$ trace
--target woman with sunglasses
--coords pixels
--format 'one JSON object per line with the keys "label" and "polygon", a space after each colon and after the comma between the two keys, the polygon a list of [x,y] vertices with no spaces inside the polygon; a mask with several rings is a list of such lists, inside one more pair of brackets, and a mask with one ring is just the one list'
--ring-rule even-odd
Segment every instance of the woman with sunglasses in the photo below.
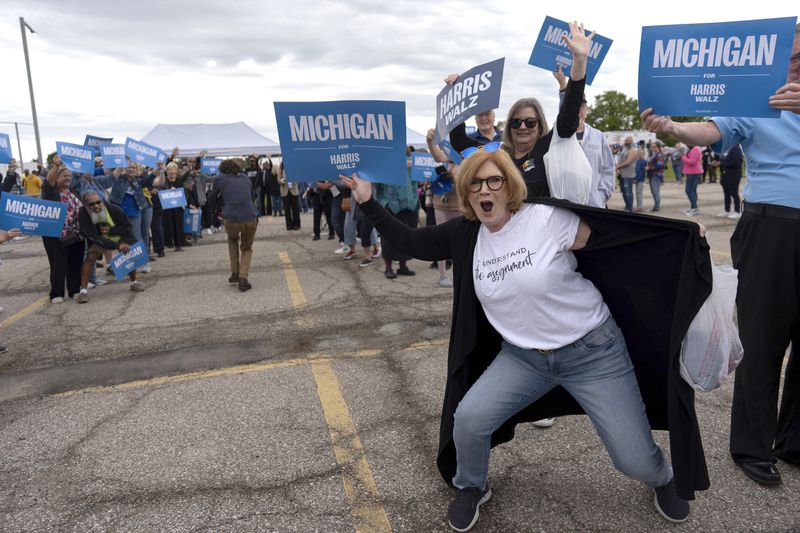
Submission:
{"label": "woman with sunglasses", "polygon": [[[551,140],[555,130],[549,129],[541,104],[534,98],[523,98],[514,103],[509,111],[503,134],[502,145],[512,156],[515,166],[522,172],[527,188],[527,199],[550,196],[544,160],[544,156],[549,150]],[[584,98],[585,78],[588,53],[594,33],[586,36],[583,25],[573,21],[570,25],[570,34],[561,36],[573,55],[570,77],[556,123],[557,134],[562,138],[568,138],[575,134],[579,125],[579,112]],[[450,132],[450,139],[454,148],[460,152],[481,144],[467,135],[465,124],[461,124]],[[458,75],[452,74],[445,79],[445,83],[452,84],[458,79]],[[497,149],[499,145],[492,143],[485,145],[485,149]]]}
{"label": "woman with sunglasses", "polygon": [[[452,482],[458,493],[448,510],[448,522],[455,531],[469,531],[478,519],[478,508],[492,496],[487,481],[493,434],[523,410],[559,386],[566,390],[590,417],[616,468],[654,490],[656,508],[668,521],[681,522],[687,518],[690,505],[676,494],[671,467],[653,438],[624,338],[596,286],[576,271],[577,262],[571,251],[585,247],[592,230],[571,211],[546,205],[523,203],[529,192],[514,162],[505,151],[478,150],[463,161],[455,184],[462,216],[441,225],[412,229],[395,220],[371,196],[371,184],[354,176],[341,178],[384,239],[411,256],[425,261],[454,259],[454,304],[447,374],[468,373],[474,383],[465,390],[453,390],[451,381],[445,395],[462,395],[453,416],[443,412],[439,457],[451,442],[455,445],[457,467]],[[482,353],[491,343],[477,334],[479,330],[503,337],[500,351],[487,367],[481,367]]]}

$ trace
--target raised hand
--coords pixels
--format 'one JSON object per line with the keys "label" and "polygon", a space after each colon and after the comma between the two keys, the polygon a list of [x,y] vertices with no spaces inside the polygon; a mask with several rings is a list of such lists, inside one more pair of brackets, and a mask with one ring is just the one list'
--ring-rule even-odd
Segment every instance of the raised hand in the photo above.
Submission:
{"label": "raised hand", "polygon": [[344,185],[350,188],[355,201],[360,204],[371,199],[372,195],[371,183],[361,179],[357,176],[357,173],[354,173],[349,177],[340,174],[339,176]]}
{"label": "raised hand", "polygon": [[563,72],[562,66],[558,65],[557,69],[553,72],[554,78],[558,81],[559,85],[559,91],[563,91],[566,89],[568,82],[566,75]]}
{"label": "raised hand", "polygon": [[596,33],[594,32],[587,36],[585,35],[585,31],[583,23],[578,24],[577,20],[569,23],[570,30],[568,34],[562,34],[562,39],[568,47],[574,57],[578,57],[587,58],[591,45],[591,41]]}

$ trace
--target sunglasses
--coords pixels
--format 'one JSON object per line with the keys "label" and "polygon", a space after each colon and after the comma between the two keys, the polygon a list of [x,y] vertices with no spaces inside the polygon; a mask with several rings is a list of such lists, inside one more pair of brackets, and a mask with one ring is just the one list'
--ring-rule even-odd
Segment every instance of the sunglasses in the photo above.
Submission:
{"label": "sunglasses", "polygon": [[470,147],[460,152],[461,157],[465,159],[470,156],[479,151],[484,151],[488,153],[493,153],[500,149],[502,145],[502,143],[498,141],[494,141],[483,145],[478,146]]}
{"label": "sunglasses", "polygon": [[514,118],[509,121],[509,126],[513,129],[519,129],[524,122],[526,128],[531,129],[538,125],[538,119],[535,117],[529,117],[524,119]]}
{"label": "sunglasses", "polygon": [[97,202],[86,203],[85,205],[89,207],[97,206],[102,204],[102,201],[95,201]]}
{"label": "sunglasses", "polygon": [[484,179],[478,178],[474,178],[469,182],[468,187],[469,191],[475,193],[480,192],[485,182],[489,190],[494,191],[500,190],[504,186],[505,177],[501,176],[491,176]]}

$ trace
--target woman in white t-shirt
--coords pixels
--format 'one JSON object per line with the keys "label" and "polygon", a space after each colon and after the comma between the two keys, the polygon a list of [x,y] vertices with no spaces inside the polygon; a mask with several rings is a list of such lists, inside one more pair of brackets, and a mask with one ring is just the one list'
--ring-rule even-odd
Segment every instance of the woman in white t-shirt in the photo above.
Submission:
{"label": "woman in white t-shirt", "polygon": [[[387,240],[416,258],[455,257],[473,248],[465,257],[471,272],[472,294],[457,285],[453,316],[466,299],[476,297],[492,327],[504,338],[500,352],[461,400],[455,413],[453,435],[457,458],[456,474],[452,482],[458,493],[448,511],[448,522],[457,531],[468,531],[478,519],[478,507],[492,496],[487,482],[492,433],[511,417],[559,385],[566,389],[589,415],[616,468],[654,489],[656,509],[669,521],[680,522],[688,518],[689,504],[677,495],[671,467],[653,439],[625,340],[596,287],[576,270],[577,263],[572,252],[586,246],[591,229],[571,211],[544,205],[523,203],[527,193],[525,183],[509,155],[503,149],[468,149],[456,183],[462,216],[445,224],[415,230],[394,226],[371,196],[370,184],[354,176],[341,178],[352,189],[354,199]],[[454,338],[461,334],[454,325]]]}

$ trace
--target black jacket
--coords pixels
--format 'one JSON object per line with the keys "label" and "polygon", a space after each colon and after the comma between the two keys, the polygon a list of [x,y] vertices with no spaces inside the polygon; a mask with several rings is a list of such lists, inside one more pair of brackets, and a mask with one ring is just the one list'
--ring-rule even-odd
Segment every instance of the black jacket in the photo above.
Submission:
{"label": "black jacket", "polygon": [[[699,235],[695,223],[583,206],[548,198],[536,202],[567,208],[579,215],[593,230],[589,245],[577,254],[578,270],[598,288],[624,334],[652,429],[669,429],[671,454],[678,493],[686,499],[693,499],[695,490],[706,490],[710,485],[694,404],[694,391],[679,375],[679,348],[691,321],[711,291],[711,264],[708,245]],[[460,217],[441,225],[412,230],[390,215],[374,199],[359,206],[379,232],[401,252],[424,261],[452,259],[454,267],[454,291],[452,324],[448,355],[447,379],[441,422],[437,465],[444,480],[450,485],[456,469],[456,455],[452,437],[454,412],[462,398],[499,352],[502,339],[487,319],[475,293],[470,268],[458,268],[471,265],[480,223]],[[492,446],[512,440],[516,424],[549,417],[584,413],[576,401],[561,387],[557,387],[510,419],[492,435]]]}
{"label": "black jacket", "polygon": [[[82,206],[80,210],[78,216],[80,230],[82,235],[88,239],[92,244],[97,244],[102,247],[110,250],[114,250],[118,249],[119,244],[102,235],[97,227],[92,221],[86,206]],[[132,232],[132,225],[122,209],[114,204],[108,203],[104,203],[114,224],[108,235],[116,235],[121,237],[120,241],[132,245],[137,241]]]}
{"label": "black jacket", "polygon": [[725,177],[734,178],[742,178],[742,173],[743,153],[740,145],[737,144],[721,157],[720,162],[721,175]]}

